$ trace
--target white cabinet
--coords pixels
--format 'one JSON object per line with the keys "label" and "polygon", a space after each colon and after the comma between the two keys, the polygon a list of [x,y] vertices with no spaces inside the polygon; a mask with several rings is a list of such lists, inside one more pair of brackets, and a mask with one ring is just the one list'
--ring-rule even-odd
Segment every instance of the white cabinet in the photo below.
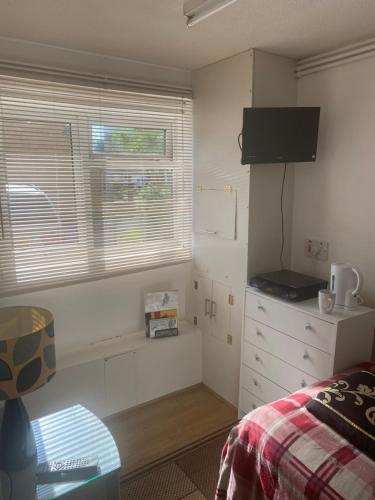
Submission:
{"label": "white cabinet", "polygon": [[265,403],[251,393],[244,389],[240,392],[240,401],[239,408],[241,408],[244,410],[241,410],[241,415],[247,414],[248,413],[253,410],[263,405]]}
{"label": "white cabinet", "polygon": [[200,329],[204,332],[210,331],[211,325],[211,311],[212,285],[212,281],[208,278],[198,276],[194,282],[193,297],[193,312],[196,322]]}
{"label": "white cabinet", "polygon": [[268,403],[356,364],[370,359],[375,323],[375,311],[363,306],[351,311],[335,308],[332,314],[320,314],[317,299],[313,299],[297,303],[289,303],[261,293],[247,286],[245,294],[245,314],[243,324],[241,366],[239,408],[240,417],[260,404]]}
{"label": "white cabinet", "polygon": [[97,359],[89,362],[69,367],[62,370],[58,369],[55,376],[50,383],[46,384],[38,390],[26,395],[23,399],[28,411],[30,418],[38,418],[77,404],[81,404],[97,415],[101,416],[106,414],[106,398],[104,376],[104,359]]}
{"label": "white cabinet", "polygon": [[143,330],[132,334],[84,346],[65,353],[58,351],[58,371],[52,381],[33,393],[25,396],[25,404],[32,418],[37,418],[76,404],[81,404],[102,418],[168,394],[202,382],[202,336],[199,329],[185,321],[179,321],[179,336],[153,339],[147,338]]}
{"label": "white cabinet", "polygon": [[137,398],[137,404],[142,404],[148,401],[193,385],[200,383],[202,379],[202,344],[200,335],[186,335],[181,331],[181,321],[179,335],[175,337],[170,337],[149,339],[148,348],[138,350],[136,358]]}
{"label": "white cabinet", "polygon": [[227,336],[230,332],[230,322],[231,310],[229,302],[229,298],[231,294],[231,287],[228,286],[214,280],[212,283],[211,310],[211,328],[210,332],[213,337],[223,342],[227,342]]}
{"label": "white cabinet", "polygon": [[107,404],[108,414],[114,414],[132,407],[137,404],[136,369],[136,351],[132,351],[105,359],[105,385]]}
{"label": "white cabinet", "polygon": [[207,334],[222,342],[227,342],[227,337],[230,333],[231,319],[231,299],[232,288],[225,284],[205,277],[197,276],[194,282],[194,294],[193,305],[194,315],[197,319],[197,324],[203,333]]}

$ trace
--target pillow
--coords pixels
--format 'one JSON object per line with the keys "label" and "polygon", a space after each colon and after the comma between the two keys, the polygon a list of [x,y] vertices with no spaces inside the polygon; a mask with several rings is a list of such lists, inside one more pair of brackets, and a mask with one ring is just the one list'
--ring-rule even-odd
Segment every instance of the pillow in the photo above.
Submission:
{"label": "pillow", "polygon": [[375,373],[368,371],[359,371],[342,377],[318,393],[316,397],[309,401],[306,406],[309,411],[319,419],[326,424],[352,444],[375,461]]}

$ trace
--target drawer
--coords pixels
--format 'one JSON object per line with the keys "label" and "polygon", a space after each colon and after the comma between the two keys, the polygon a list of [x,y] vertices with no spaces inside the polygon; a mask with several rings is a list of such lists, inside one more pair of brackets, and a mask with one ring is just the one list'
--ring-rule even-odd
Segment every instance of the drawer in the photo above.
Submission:
{"label": "drawer", "polygon": [[283,361],[276,358],[272,355],[244,341],[243,350],[243,363],[252,369],[271,380],[277,381],[278,385],[290,392],[294,392],[306,386],[314,383],[318,381],[317,379],[303,372]]}
{"label": "drawer", "polygon": [[248,391],[252,393],[261,400],[267,403],[286,397],[289,393],[289,392],[279,386],[243,364],[241,368],[241,386]]}
{"label": "drawer", "polygon": [[245,330],[244,335],[245,341],[249,341],[254,345],[311,375],[319,379],[326,378],[331,375],[331,356],[324,352],[311,346],[297,340],[249,318],[245,318]]}
{"label": "drawer", "polygon": [[247,391],[246,389],[242,388],[241,387],[240,394],[240,412],[246,414],[259,407],[264,405],[265,403],[255,396]]}
{"label": "drawer", "polygon": [[285,304],[248,292],[246,294],[245,315],[274,328],[310,345],[329,353],[333,352],[334,339],[336,331],[335,325],[311,315],[300,312]]}

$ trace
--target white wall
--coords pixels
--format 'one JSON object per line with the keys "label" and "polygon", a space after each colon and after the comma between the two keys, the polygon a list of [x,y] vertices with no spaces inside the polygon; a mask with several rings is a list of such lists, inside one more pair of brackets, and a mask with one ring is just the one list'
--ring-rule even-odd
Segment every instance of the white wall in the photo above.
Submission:
{"label": "white wall", "polygon": [[8,297],[0,300],[0,307],[11,305],[32,305],[45,307],[54,313],[57,354],[61,351],[68,351],[78,345],[121,334],[131,333],[141,330],[144,324],[143,296],[144,292],[171,289],[179,290],[180,310],[181,317],[185,317],[186,291],[190,286],[191,264],[181,264],[152,270],[105,279]]}
{"label": "white wall", "polygon": [[[369,305],[375,306],[375,228],[374,224],[375,204],[374,188],[375,182],[375,58],[373,57],[302,77],[298,83],[298,106],[321,106],[321,112],[317,159],[316,163],[296,165],[293,218],[292,268],[296,270],[327,278],[329,274],[330,262],[339,261],[348,261],[358,266],[364,275],[364,286],[363,295]],[[330,241],[329,260],[325,262],[313,261],[304,257],[303,250],[305,237]]]}
{"label": "white wall", "polygon": [[64,70],[103,75],[131,80],[186,87],[191,87],[191,72],[183,69],[156,65],[117,57],[113,57],[82,51],[74,50],[21,40],[0,37],[0,65],[4,62],[17,63],[25,65],[34,65]]}
{"label": "white wall", "polygon": [[[203,331],[203,382],[225,398],[237,406],[243,292],[247,270],[248,212],[249,188],[249,167],[240,165],[240,152],[237,142],[237,137],[242,127],[242,108],[251,105],[252,51],[248,51],[193,72],[194,118],[194,162],[195,184],[207,187],[222,189],[226,185],[231,185],[237,192],[237,224],[238,236],[236,242],[195,233],[194,256],[194,266],[197,273],[231,286],[234,296],[235,304],[231,310],[230,331],[233,337],[233,345],[228,345]],[[217,206],[211,209],[219,212],[221,207]]]}
{"label": "white wall", "polygon": [[[276,270],[280,268],[281,228],[281,218],[280,199],[284,165],[280,164],[263,164],[261,165],[252,165],[250,171],[249,243],[249,252],[248,271],[249,277],[260,272]],[[271,54],[254,49],[254,61],[252,99],[252,107],[271,107],[296,106],[296,97],[297,81],[295,75],[295,60]],[[284,195],[284,214],[285,244],[283,256],[283,263],[286,268],[290,267],[291,249],[292,213],[294,175],[294,167],[291,163],[287,168]]]}

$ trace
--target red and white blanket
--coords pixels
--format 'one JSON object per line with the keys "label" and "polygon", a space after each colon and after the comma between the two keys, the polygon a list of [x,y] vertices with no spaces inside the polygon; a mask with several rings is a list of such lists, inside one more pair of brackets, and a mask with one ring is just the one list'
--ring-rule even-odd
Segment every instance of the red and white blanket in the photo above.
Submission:
{"label": "red and white blanket", "polygon": [[[293,499],[336,500],[341,499],[360,500],[375,499],[375,462],[373,461],[315,417],[305,407],[306,403],[322,389],[343,374],[338,374],[331,378],[297,392],[283,399],[263,406],[249,413],[237,426],[233,428],[223,449],[219,481],[216,493],[216,499],[254,500],[269,499]],[[365,363],[345,373],[363,368],[375,370],[375,364]]]}

